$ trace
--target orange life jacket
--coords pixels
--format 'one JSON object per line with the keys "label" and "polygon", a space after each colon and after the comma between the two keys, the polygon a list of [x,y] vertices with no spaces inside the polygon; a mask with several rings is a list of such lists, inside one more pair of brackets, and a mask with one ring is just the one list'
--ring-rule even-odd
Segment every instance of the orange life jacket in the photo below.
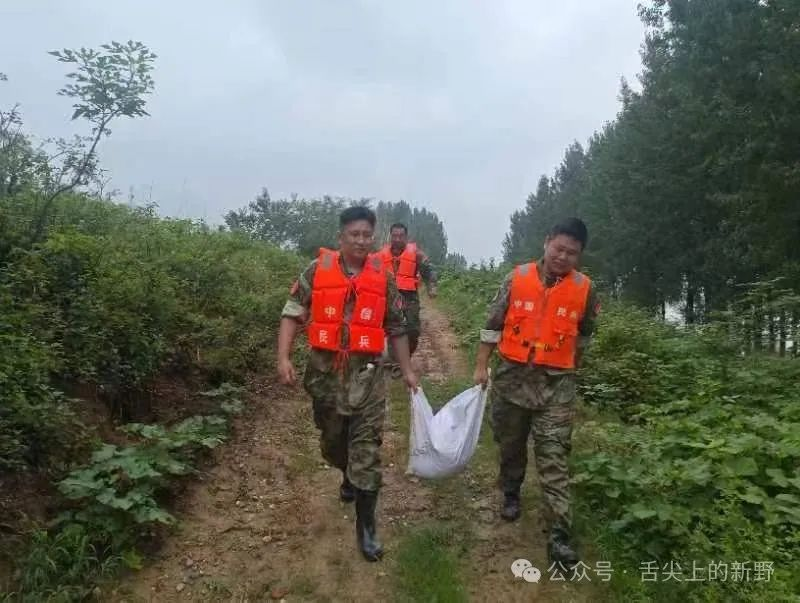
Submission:
{"label": "orange life jacket", "polygon": [[419,280],[417,273],[417,247],[415,243],[408,243],[403,251],[399,256],[399,265],[395,274],[394,263],[395,256],[393,256],[390,245],[384,246],[379,253],[384,265],[388,271],[395,275],[398,289],[402,291],[416,291],[418,286]]}
{"label": "orange life jacket", "polygon": [[[387,278],[380,258],[373,254],[368,257],[361,272],[354,277],[347,276],[340,266],[340,252],[321,248],[312,284],[311,319],[307,332],[310,347],[332,351],[377,355],[383,352],[385,343],[383,323],[385,314]],[[350,293],[356,295],[352,316],[345,318],[345,306]],[[349,329],[348,347],[342,345],[344,327]]]}
{"label": "orange life jacket", "polygon": [[585,313],[590,287],[590,279],[581,273],[573,270],[552,287],[546,288],[540,279],[537,264],[532,262],[515,267],[512,280],[509,303],[498,351],[507,359],[522,363],[532,362],[536,364],[565,369],[575,369],[575,361],[578,326]]}

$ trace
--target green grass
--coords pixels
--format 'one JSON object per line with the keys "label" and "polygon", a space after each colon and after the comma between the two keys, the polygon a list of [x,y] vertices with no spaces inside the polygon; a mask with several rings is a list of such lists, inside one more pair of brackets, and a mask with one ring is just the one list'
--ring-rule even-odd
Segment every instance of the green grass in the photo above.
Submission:
{"label": "green grass", "polygon": [[36,531],[33,535],[30,547],[20,566],[21,570],[18,592],[5,595],[1,600],[29,602],[40,601],[67,601],[80,600],[90,595],[95,582],[110,577],[121,563],[121,558],[115,555],[105,556],[92,541],[83,526],[76,524],[71,524],[61,531],[51,534],[43,530]]}
{"label": "green grass", "polygon": [[[463,576],[462,561],[466,554],[471,533],[468,525],[459,521],[438,522],[415,526],[404,533],[399,543],[391,568],[395,600],[401,602],[407,601],[438,603],[467,601],[465,581]],[[463,495],[463,481],[458,475],[444,480],[425,480],[425,488],[432,492],[433,507],[437,512],[456,508],[452,501],[461,499]],[[390,388],[391,418],[394,428],[407,435],[410,419],[410,408],[406,389],[400,381],[393,381]],[[442,384],[427,382],[422,383],[426,395],[433,405],[444,402],[467,387],[464,383],[454,379]],[[402,438],[398,447],[399,458],[408,459],[408,437]]]}
{"label": "green grass", "polygon": [[459,560],[456,551],[459,545],[460,535],[457,530],[446,526],[439,525],[415,529],[404,538],[399,547],[396,555],[395,580],[395,597],[397,601],[406,601],[438,603],[460,602],[468,600],[465,588],[460,577]]}

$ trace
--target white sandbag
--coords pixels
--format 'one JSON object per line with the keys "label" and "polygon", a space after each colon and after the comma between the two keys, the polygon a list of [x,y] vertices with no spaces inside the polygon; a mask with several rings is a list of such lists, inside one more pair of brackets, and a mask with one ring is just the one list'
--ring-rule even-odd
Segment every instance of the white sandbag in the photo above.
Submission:
{"label": "white sandbag", "polygon": [[421,387],[411,398],[410,450],[408,472],[424,478],[439,478],[448,476],[463,470],[473,455],[476,448],[486,403],[487,391],[478,386],[474,386],[448,401],[435,415]]}

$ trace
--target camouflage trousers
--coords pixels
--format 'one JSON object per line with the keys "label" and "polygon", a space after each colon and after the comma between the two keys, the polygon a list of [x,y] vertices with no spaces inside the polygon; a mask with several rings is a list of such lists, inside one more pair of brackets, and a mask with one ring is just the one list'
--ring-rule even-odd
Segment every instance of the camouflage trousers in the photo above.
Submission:
{"label": "camouflage trousers", "polygon": [[575,410],[575,374],[549,374],[541,367],[519,365],[503,362],[494,379],[490,420],[495,442],[499,445],[500,461],[500,485],[505,494],[518,492],[525,478],[528,460],[528,438],[532,436],[536,466],[543,495],[545,518],[549,525],[560,524],[567,528],[571,527],[568,459],[571,449],[571,439]]}
{"label": "camouflage trousers", "polygon": [[413,354],[417,348],[421,330],[420,307],[420,300],[418,291],[399,291],[402,298],[407,330],[406,330],[409,342],[410,353]]}
{"label": "camouflage trousers", "polygon": [[320,445],[322,456],[330,465],[343,471],[354,486],[360,490],[378,491],[381,485],[381,471],[380,448],[382,444],[384,419],[386,406],[384,400],[370,401],[352,414],[346,415],[337,412],[337,401],[319,398],[313,398],[314,423],[320,432]]}

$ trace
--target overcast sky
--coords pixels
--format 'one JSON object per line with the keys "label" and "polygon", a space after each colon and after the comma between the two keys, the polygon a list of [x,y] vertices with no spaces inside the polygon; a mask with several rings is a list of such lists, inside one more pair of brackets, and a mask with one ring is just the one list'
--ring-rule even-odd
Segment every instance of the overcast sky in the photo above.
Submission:
{"label": "overcast sky", "polygon": [[70,102],[56,95],[67,69],[45,52],[63,47],[96,46],[111,40],[141,40],[156,53],[155,92],[147,102],[151,117],[117,123],[101,148],[101,160],[125,198],[131,186],[141,201],[152,196],[165,216],[200,217],[219,223],[225,211],[246,205],[265,186],[274,198],[295,192],[302,196],[337,195],[409,202],[436,211],[445,223],[451,249],[474,259],[499,255],[511,212],[522,206],[542,173],[552,174],[566,146],[575,138],[582,143],[617,112],[620,76],[636,80],[643,29],[636,15],[637,0],[403,0],[254,0],[204,1],[0,0],[0,69],[10,80],[0,86],[0,107],[20,101],[28,131],[41,137],[87,131],[79,123],[70,123]]}

